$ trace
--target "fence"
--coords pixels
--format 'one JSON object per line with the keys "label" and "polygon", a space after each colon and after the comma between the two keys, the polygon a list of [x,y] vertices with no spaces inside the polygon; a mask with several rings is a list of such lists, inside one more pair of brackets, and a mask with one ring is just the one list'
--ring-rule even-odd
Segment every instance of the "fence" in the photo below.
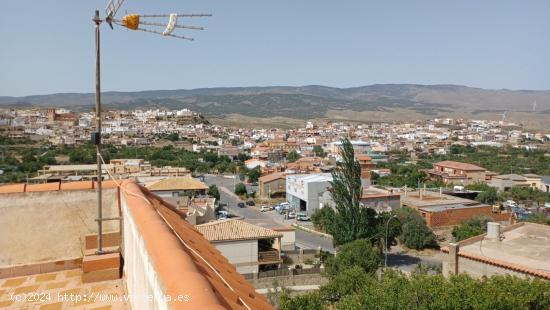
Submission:
{"label": "fence", "polygon": [[256,278],[260,279],[261,278],[279,277],[284,276],[296,275],[315,274],[320,274],[323,270],[320,268],[310,268],[306,269],[280,269],[265,271],[261,271],[257,274],[252,273],[244,274],[243,275],[245,279],[250,280]]}

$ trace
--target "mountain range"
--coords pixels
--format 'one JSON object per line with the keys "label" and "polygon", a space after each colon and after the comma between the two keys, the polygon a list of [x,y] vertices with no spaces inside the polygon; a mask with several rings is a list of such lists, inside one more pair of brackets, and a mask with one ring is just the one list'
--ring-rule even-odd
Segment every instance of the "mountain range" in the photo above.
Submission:
{"label": "mountain range", "polygon": [[[338,88],[314,85],[297,87],[286,86],[206,88],[186,90],[158,90],[131,92],[102,92],[102,102],[108,109],[160,108],[175,109],[187,108],[222,122],[241,122],[245,119],[254,123],[259,121],[265,124],[283,122],[290,124],[308,119],[320,119],[362,121],[377,121],[410,120],[438,117],[456,117],[500,119],[505,111],[509,121],[523,124],[533,128],[543,128],[550,123],[550,91],[514,90],[492,90],[454,85],[380,84],[348,88]],[[18,97],[0,96],[0,107],[42,107],[46,106],[63,107],[79,111],[88,111],[92,109],[95,97],[93,93],[61,93],[55,94]]]}

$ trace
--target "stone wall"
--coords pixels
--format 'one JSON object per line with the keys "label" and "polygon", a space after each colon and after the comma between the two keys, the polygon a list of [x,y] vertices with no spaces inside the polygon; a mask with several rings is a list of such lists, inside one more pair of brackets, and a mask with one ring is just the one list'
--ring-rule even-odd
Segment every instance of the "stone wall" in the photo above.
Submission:
{"label": "stone wall", "polygon": [[277,287],[286,286],[316,285],[323,285],[328,283],[328,279],[319,274],[304,274],[302,275],[293,275],[273,277],[262,278],[256,279],[247,279],[248,282],[252,284],[255,288],[259,289],[266,288],[271,288],[275,287],[275,282]]}

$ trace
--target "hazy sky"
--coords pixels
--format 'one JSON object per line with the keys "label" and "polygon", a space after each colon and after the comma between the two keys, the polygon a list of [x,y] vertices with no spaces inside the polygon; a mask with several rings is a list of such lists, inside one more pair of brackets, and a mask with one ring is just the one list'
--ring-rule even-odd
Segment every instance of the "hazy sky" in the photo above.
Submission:
{"label": "hazy sky", "polygon": [[[373,1],[281,0],[277,1],[221,0],[127,0],[118,16],[130,13],[211,12],[214,17],[187,22],[208,27],[206,31],[177,32],[195,37],[194,43],[118,28],[113,31],[102,24],[102,75],[103,89],[125,91],[159,89],[172,89],[225,86],[303,85],[316,84],[345,87],[382,83],[457,84],[486,88],[535,89],[550,89],[550,1],[467,0],[401,1]],[[0,25],[0,96],[14,96],[63,92],[94,92],[94,31],[91,17],[96,8],[103,10],[106,0],[18,0],[2,2]]]}

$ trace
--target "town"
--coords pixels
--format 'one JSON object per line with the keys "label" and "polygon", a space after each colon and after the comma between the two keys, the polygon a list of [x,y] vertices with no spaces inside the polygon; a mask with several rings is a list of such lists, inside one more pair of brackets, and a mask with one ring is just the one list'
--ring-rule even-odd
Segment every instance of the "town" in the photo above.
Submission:
{"label": "town", "polygon": [[[342,165],[355,162],[358,169],[359,208],[372,211],[371,218],[381,230],[374,244],[384,256],[383,266],[412,275],[422,270],[447,276],[463,273],[476,277],[504,274],[549,280],[546,241],[550,235],[550,133],[525,130],[512,122],[443,118],[416,122],[353,124],[330,121],[307,121],[302,128],[289,129],[267,128],[249,129],[218,126],[189,109],[175,110],[106,111],[102,129],[103,143],[108,144],[102,155],[102,185],[108,198],[117,195],[113,190],[132,180],[146,196],[145,200],[173,208],[180,220],[188,223],[216,248],[257,291],[266,294],[273,306],[285,301],[276,287],[283,287],[285,292],[318,292],[319,286],[330,285],[334,272],[334,255],[356,239],[337,224],[345,196],[339,196],[336,186],[349,177],[341,172]],[[63,193],[77,193],[82,205],[93,206],[92,192],[96,189],[98,172],[90,137],[96,129],[93,113],[79,113],[60,108],[10,109],[0,110],[2,151],[0,197],[6,207],[16,194],[20,213],[32,212],[30,205],[61,212],[63,219],[56,230],[59,235],[69,228],[86,240],[82,281],[89,282],[118,278],[119,254],[109,258],[115,263],[106,269],[87,271],[97,258],[93,252],[94,236],[86,227],[70,228],[71,216]],[[121,226],[109,224],[105,239],[109,247],[120,247]],[[37,254],[31,259],[14,249],[4,261],[29,264],[42,258]],[[104,210],[112,217],[117,218],[117,204],[109,202]],[[17,225],[34,225],[35,218],[30,217]],[[18,231],[12,222],[3,226],[6,231]],[[12,266],[10,276],[23,275],[31,270],[24,268],[15,275]],[[53,244],[44,243],[41,247],[56,248]],[[29,238],[21,232],[18,238]]]}
{"label": "town", "polygon": [[55,1],[5,1],[2,5],[0,73],[0,309],[61,310],[227,310],[550,310],[550,42],[548,38],[550,1],[362,1],[204,1],[61,0]]}

